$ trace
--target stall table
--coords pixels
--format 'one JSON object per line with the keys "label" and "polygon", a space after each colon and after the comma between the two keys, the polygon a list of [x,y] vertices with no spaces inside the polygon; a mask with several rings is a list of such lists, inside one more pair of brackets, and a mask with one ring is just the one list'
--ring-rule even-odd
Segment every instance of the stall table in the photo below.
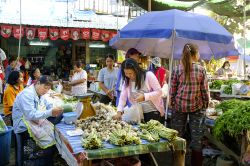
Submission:
{"label": "stall table", "polygon": [[[62,157],[66,161],[68,165],[73,166],[88,166],[92,165],[92,160],[101,159],[106,159],[122,157],[148,153],[170,151],[169,142],[163,139],[157,143],[150,143],[143,139],[141,145],[133,145],[121,147],[112,145],[107,142],[104,142],[104,148],[95,150],[86,150],[82,147],[81,142],[81,136],[76,136],[70,137],[65,133],[69,130],[74,130],[76,126],[72,125],[68,125],[62,122],[55,126],[55,130],[56,144],[58,150]],[[176,166],[185,166],[185,161],[186,141],[183,139],[178,137],[173,143],[174,149],[174,159],[175,157],[174,164]]]}

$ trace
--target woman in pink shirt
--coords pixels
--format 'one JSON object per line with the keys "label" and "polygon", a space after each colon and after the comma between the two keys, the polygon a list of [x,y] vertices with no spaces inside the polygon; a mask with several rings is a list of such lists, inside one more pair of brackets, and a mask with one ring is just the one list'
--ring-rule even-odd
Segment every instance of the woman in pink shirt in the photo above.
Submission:
{"label": "woman in pink shirt", "polygon": [[159,120],[159,122],[164,115],[164,111],[163,102],[161,97],[162,93],[161,87],[156,77],[152,72],[143,70],[135,60],[131,59],[127,59],[122,63],[121,67],[123,80],[125,80],[122,89],[119,101],[118,109],[118,113],[114,117],[114,119],[121,119],[122,113],[123,115],[123,110],[126,103],[127,97],[131,103],[138,103],[142,105],[143,113],[145,122],[149,121],[151,119]]}

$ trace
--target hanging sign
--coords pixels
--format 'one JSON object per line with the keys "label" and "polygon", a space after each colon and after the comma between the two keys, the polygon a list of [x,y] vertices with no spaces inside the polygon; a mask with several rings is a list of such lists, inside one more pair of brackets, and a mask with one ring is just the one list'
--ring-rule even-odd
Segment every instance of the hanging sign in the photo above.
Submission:
{"label": "hanging sign", "polygon": [[80,36],[80,29],[71,29],[71,38],[74,40],[78,40]]}
{"label": "hanging sign", "polygon": [[69,29],[60,29],[60,38],[63,40],[68,40],[70,36]]}
{"label": "hanging sign", "polygon": [[83,28],[81,29],[82,33],[82,39],[86,39],[84,40],[90,39],[90,29],[88,28]]}
{"label": "hanging sign", "polygon": [[46,28],[38,28],[38,36],[41,41],[47,39],[48,33],[48,29]]}
{"label": "hanging sign", "polygon": [[57,40],[59,36],[59,29],[55,28],[49,28],[49,36],[51,40]]}
{"label": "hanging sign", "polygon": [[24,34],[24,29],[25,28],[21,27],[21,37],[20,34],[20,26],[13,26],[13,36],[18,39],[22,38]]}
{"label": "hanging sign", "polygon": [[33,40],[35,36],[36,28],[31,28],[27,27],[26,30],[26,36],[28,40]]}
{"label": "hanging sign", "polygon": [[110,36],[111,36],[109,31],[107,30],[102,30],[101,33],[101,37],[102,41],[106,42],[110,40]]}
{"label": "hanging sign", "polygon": [[92,39],[95,40],[100,40],[101,32],[101,30],[99,29],[92,29]]}
{"label": "hanging sign", "polygon": [[1,35],[5,38],[9,38],[11,36],[12,30],[12,26],[6,25],[2,25],[1,28]]}

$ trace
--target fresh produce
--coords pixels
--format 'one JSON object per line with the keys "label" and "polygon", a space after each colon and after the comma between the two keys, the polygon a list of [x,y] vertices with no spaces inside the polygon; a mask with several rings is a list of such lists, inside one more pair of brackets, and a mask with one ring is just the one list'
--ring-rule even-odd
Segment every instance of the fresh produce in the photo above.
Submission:
{"label": "fresh produce", "polygon": [[[116,114],[112,107],[102,104],[95,104],[93,105],[96,110],[97,115],[90,117],[86,119],[81,120],[77,120],[76,125],[77,127],[82,129],[84,132],[83,137],[88,137],[89,134],[93,132],[91,131],[96,131],[97,133],[103,141],[107,141],[110,139],[110,135],[111,135],[113,131],[118,130],[124,129],[131,128],[131,125],[127,124],[126,122],[115,120],[112,119],[112,116]],[[130,130],[135,130],[134,128]]]}
{"label": "fresh produce", "polygon": [[140,138],[143,139],[148,140],[150,142],[159,142],[160,140],[160,138],[158,132],[150,132],[144,129],[142,129],[141,132],[138,132]]}
{"label": "fresh produce", "polygon": [[209,88],[212,89],[220,90],[222,85],[223,85],[223,81],[221,80],[216,80],[214,81],[213,81],[211,85],[210,84]]}
{"label": "fresh produce", "polygon": [[[141,130],[146,130],[150,133],[154,133],[152,134],[155,135],[157,133],[160,137],[168,140],[171,141],[175,139],[177,137],[178,133],[176,130],[171,129],[167,128],[162,124],[159,122],[155,120],[151,120],[145,124],[139,124]],[[146,139],[149,141],[151,140]]]}
{"label": "fresh produce", "polygon": [[71,104],[65,104],[61,107],[63,107],[63,111],[66,113],[67,112],[72,112],[73,110],[73,108]]}
{"label": "fresh produce", "polygon": [[82,144],[85,149],[98,149],[103,147],[102,139],[98,136],[97,132],[93,130],[85,139],[82,139]]}
{"label": "fresh produce", "polygon": [[67,103],[78,102],[78,99],[75,97],[64,97],[63,100],[66,104]]}
{"label": "fresh produce", "polygon": [[137,133],[135,131],[131,130],[131,127],[124,129],[117,129],[113,131],[112,132],[110,136],[109,142],[112,144],[119,146],[129,145],[136,144],[140,144],[141,142],[140,137],[138,137]]}
{"label": "fresh produce", "polygon": [[7,131],[8,129],[3,119],[2,118],[1,114],[0,116],[0,133],[3,132]]}
{"label": "fresh produce", "polygon": [[233,94],[232,93],[232,87],[233,86],[229,85],[227,86],[223,89],[223,93],[229,95]]}
{"label": "fresh produce", "polygon": [[213,130],[213,134],[217,139],[222,140],[223,140],[223,136],[226,134],[235,138],[236,138],[240,135],[244,133],[243,132],[250,129],[250,101],[243,101],[241,102],[240,102],[236,105],[230,104],[231,107],[225,107],[229,109],[224,113],[218,118],[217,118],[214,129]]}
{"label": "fresh produce", "polygon": [[235,99],[230,99],[232,100],[227,100],[223,101],[218,105],[214,108],[218,110],[219,109],[220,109],[224,112],[229,111],[227,110],[231,110],[238,107],[239,106],[245,103],[246,102],[241,100]]}

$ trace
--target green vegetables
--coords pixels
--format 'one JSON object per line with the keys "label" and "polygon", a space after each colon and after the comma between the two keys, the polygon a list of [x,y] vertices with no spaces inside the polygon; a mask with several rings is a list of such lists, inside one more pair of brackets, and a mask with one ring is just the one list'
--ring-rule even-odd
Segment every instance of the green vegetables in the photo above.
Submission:
{"label": "green vegetables", "polygon": [[223,89],[223,93],[228,94],[226,95],[231,95],[232,93],[232,86],[229,85],[227,86]]}
{"label": "green vegetables", "polygon": [[[159,141],[159,137],[166,139],[170,141],[172,141],[177,137],[178,133],[176,130],[171,129],[167,128],[162,124],[159,122],[155,120],[151,120],[145,124],[142,124],[142,123],[139,125],[142,132],[146,133],[146,136],[142,136],[142,134],[138,134],[140,135],[142,139],[145,139],[151,142],[157,142]],[[146,131],[148,132],[145,132]]]}
{"label": "green vegetables", "polygon": [[129,145],[136,144],[141,144],[141,140],[140,139],[137,135],[137,133],[132,130],[129,127],[127,130],[123,129],[113,131],[110,136],[109,142],[112,144],[119,146]]}
{"label": "green vegetables", "polygon": [[221,80],[216,80],[214,81],[213,81],[211,85],[210,84],[209,88],[212,89],[220,90],[222,85],[223,85],[223,81]]}
{"label": "green vegetables", "polygon": [[75,97],[71,97],[69,98],[65,98],[62,100],[66,103],[71,103],[78,102],[78,99]]}
{"label": "green vegetables", "polygon": [[84,139],[82,139],[82,144],[85,149],[98,149],[103,147],[102,139],[100,138],[99,137],[96,131],[92,131],[92,133],[88,135],[88,137]]}
{"label": "green vegetables", "polygon": [[230,99],[232,100],[226,100],[222,102],[214,108],[216,109],[220,109],[224,112],[229,111],[227,110],[235,109],[233,108],[237,107],[245,102],[245,101],[234,99]]}
{"label": "green vegetables", "polygon": [[[226,103],[230,103],[229,104],[225,106],[225,102],[223,107],[221,108],[225,110],[227,109],[227,111],[221,115],[221,116],[216,119],[216,122],[213,130],[213,134],[217,139],[222,140],[224,135],[224,134],[228,134],[228,135],[233,137],[236,138],[245,131],[250,129],[250,101],[241,101],[233,100],[229,102]],[[233,103],[237,103],[238,104],[233,106]]]}

